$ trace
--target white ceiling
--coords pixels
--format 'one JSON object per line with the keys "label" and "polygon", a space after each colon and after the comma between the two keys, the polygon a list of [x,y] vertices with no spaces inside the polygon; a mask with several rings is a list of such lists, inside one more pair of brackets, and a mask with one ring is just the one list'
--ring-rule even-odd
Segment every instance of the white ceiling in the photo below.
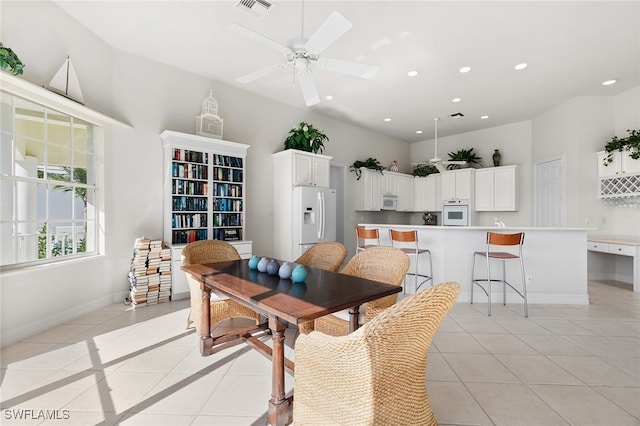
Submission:
{"label": "white ceiling", "polygon": [[[431,139],[433,135],[433,117],[441,117],[437,134],[444,136],[530,119],[576,96],[610,96],[640,84],[640,2],[590,1],[567,2],[475,1],[306,1],[304,5],[304,35],[307,39],[335,9],[353,23],[352,29],[323,52],[326,57],[371,64],[380,67],[374,80],[365,80],[317,69],[313,72],[322,101],[310,109],[410,142]],[[235,6],[239,1],[82,1],[52,0],[116,49],[135,54],[301,108],[306,108],[299,88],[294,82],[291,67],[246,85],[235,82],[236,78],[283,60],[280,53],[225,30],[226,25],[236,22],[283,44],[301,36],[302,1],[275,0],[265,16],[257,18]],[[524,71],[515,71],[513,66],[524,61],[529,65]],[[618,79],[616,84],[607,87],[600,84],[607,79]],[[406,73],[414,68],[421,72],[417,77],[409,78]],[[458,71],[463,65],[472,67],[471,73],[463,74]],[[462,118],[450,118],[449,113],[464,113]],[[334,96],[330,102],[324,99],[325,95]],[[463,101],[452,103],[457,96]]]}

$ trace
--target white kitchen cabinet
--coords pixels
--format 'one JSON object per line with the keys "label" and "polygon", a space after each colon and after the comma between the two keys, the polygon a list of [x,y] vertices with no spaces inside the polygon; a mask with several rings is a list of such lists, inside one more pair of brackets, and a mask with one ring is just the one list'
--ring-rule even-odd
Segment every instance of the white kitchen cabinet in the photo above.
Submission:
{"label": "white kitchen cabinet", "polygon": [[439,173],[435,173],[424,177],[415,177],[414,182],[414,200],[413,211],[420,212],[427,212],[442,211],[442,201],[440,193],[440,182],[441,178]]}
{"label": "white kitchen cabinet", "polygon": [[398,204],[397,211],[414,211],[414,180],[413,176],[405,174],[398,174],[396,177],[396,184],[398,200]]}
{"label": "white kitchen cabinet", "polygon": [[613,152],[613,161],[606,166],[604,164],[604,160],[607,156],[607,151],[601,151],[597,153],[598,169],[598,175],[600,178],[607,177],[613,177],[634,174],[640,174],[640,159],[637,160],[630,157],[629,152]]}
{"label": "white kitchen cabinet", "polygon": [[381,184],[383,175],[379,171],[363,168],[360,171],[360,178],[355,181],[354,196],[354,207],[356,211],[381,211]]}
{"label": "white kitchen cabinet", "polygon": [[399,174],[394,172],[383,171],[381,183],[381,193],[385,195],[398,195],[398,180]]}
{"label": "white kitchen cabinet", "polygon": [[297,150],[289,149],[273,154],[275,170],[279,173],[289,177],[291,186],[306,186],[329,187],[330,163],[331,157]]}
{"label": "white kitchen cabinet", "polygon": [[475,170],[475,198],[474,207],[475,211],[517,211],[517,166],[507,166],[479,169]]}
{"label": "white kitchen cabinet", "polygon": [[475,169],[471,168],[452,170],[441,173],[441,199],[444,201],[454,201],[466,200],[471,201],[473,197],[474,179]]}

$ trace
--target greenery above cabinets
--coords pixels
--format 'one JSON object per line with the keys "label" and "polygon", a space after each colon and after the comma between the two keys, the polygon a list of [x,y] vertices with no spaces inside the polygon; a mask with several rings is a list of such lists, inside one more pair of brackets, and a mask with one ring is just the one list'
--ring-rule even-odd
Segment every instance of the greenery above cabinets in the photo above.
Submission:
{"label": "greenery above cabinets", "polygon": [[640,160],[640,131],[628,129],[629,136],[625,138],[618,138],[617,136],[613,136],[605,145],[605,151],[607,154],[603,161],[603,165],[607,166],[613,162],[613,158],[616,151],[621,153],[625,151],[629,151],[629,157],[635,160]]}
{"label": "greenery above cabinets", "polygon": [[355,172],[357,181],[361,176],[361,168],[364,168],[374,170],[378,170],[382,175],[382,171],[386,168],[382,165],[381,165],[377,159],[369,157],[364,161],[355,161],[350,167],[350,171]]}
{"label": "greenery above cabinets", "polygon": [[285,150],[290,149],[295,149],[316,154],[319,152],[322,153],[324,149],[324,142],[328,142],[329,138],[325,133],[309,124],[302,121],[297,127],[292,128],[284,142]]}
{"label": "greenery above cabinets", "polygon": [[427,163],[419,163],[413,167],[412,174],[413,176],[420,177],[424,177],[434,173],[438,173],[438,171],[436,167],[431,164]]}

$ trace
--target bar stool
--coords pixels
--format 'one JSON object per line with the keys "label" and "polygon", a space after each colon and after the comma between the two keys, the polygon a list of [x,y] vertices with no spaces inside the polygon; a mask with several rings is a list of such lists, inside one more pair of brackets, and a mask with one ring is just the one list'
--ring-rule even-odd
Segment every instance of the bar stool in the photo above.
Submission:
{"label": "bar stool", "polygon": [[[365,250],[369,248],[376,247],[380,245],[379,240],[379,232],[377,228],[371,229],[367,229],[360,227],[355,227],[356,239],[356,254],[360,251]],[[370,240],[375,241],[375,243],[371,242],[367,242]]]}
{"label": "bar stool", "polygon": [[[398,248],[405,252],[410,258],[415,257],[415,266],[413,272],[408,272],[407,275],[414,275],[415,293],[426,281],[431,281],[431,285],[433,285],[433,274],[432,257],[429,249],[420,249],[416,230],[406,231],[399,231],[390,229],[389,232],[392,247]],[[429,275],[419,274],[419,260],[420,254],[428,254],[429,262]],[[418,277],[424,278],[418,285]],[[403,292],[406,294],[406,284]]]}
{"label": "bar stool", "polygon": [[[470,303],[473,304],[473,294],[474,284],[478,285],[488,297],[488,315],[491,316],[491,283],[503,283],[503,305],[506,305],[506,286],[510,287],[519,295],[524,299],[524,316],[528,318],[528,313],[526,287],[526,281],[522,251],[524,237],[524,233],[506,234],[487,232],[486,250],[482,252],[478,251],[473,253],[472,278],[470,299]],[[519,261],[521,270],[522,292],[506,281],[506,261]],[[477,256],[482,256],[486,258],[487,278],[475,278],[475,266]],[[501,261],[502,265],[502,279],[491,278],[491,259]],[[517,253],[500,251],[492,251],[492,246],[511,247],[517,247]],[[486,288],[482,283],[486,283]]]}

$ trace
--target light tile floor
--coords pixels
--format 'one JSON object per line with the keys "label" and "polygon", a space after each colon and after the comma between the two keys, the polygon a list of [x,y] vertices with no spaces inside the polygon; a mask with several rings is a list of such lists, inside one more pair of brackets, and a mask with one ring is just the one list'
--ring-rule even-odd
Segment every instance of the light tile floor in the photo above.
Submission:
{"label": "light tile floor", "polygon": [[[193,330],[185,330],[189,301],[184,300],[133,310],[121,304],[115,304],[1,350],[0,423],[4,425],[245,425],[264,425],[270,389],[270,363],[266,358],[242,344],[227,344],[211,357],[202,358],[197,348],[197,338]],[[603,425],[640,425],[640,295],[616,283],[591,282],[589,286],[590,306],[531,305],[529,319],[522,318],[522,305],[495,306],[492,318],[486,316],[486,305],[457,303],[441,325],[430,352],[427,374],[429,396],[437,419],[441,425]],[[294,327],[287,334],[287,355],[293,358]],[[293,377],[286,375],[287,390],[292,391]],[[246,324],[237,320],[221,325],[227,327]]]}

